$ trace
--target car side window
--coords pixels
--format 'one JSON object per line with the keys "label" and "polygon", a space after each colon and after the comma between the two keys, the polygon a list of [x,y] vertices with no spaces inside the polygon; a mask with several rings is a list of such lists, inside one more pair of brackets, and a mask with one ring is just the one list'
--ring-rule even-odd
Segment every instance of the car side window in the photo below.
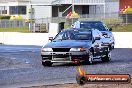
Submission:
{"label": "car side window", "polygon": [[106,31],[105,27],[104,27],[103,23],[94,23],[94,27],[100,31]]}
{"label": "car side window", "polygon": [[60,32],[55,38],[54,40],[62,40],[62,36],[64,35],[64,32]]}
{"label": "car side window", "polygon": [[80,26],[80,28],[83,28],[90,29],[95,27],[92,27],[91,23],[81,23]]}
{"label": "car side window", "polygon": [[104,24],[102,25],[106,28],[105,29],[109,30],[109,28]]}
{"label": "car side window", "polygon": [[57,35],[54,40],[56,41],[57,40],[66,40],[73,39],[71,38],[73,34],[67,31],[63,32],[62,32]]}
{"label": "car side window", "polygon": [[62,37],[62,40],[66,40],[70,39],[70,35],[69,32],[65,32]]}

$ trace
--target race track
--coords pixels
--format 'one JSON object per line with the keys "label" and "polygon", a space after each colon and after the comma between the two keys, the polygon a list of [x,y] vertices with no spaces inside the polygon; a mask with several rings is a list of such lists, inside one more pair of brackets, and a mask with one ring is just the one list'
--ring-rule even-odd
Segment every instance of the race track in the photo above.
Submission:
{"label": "race track", "polygon": [[[20,46],[0,45],[0,88],[23,87],[30,86],[45,85],[69,83],[74,83],[76,82],[75,77],[76,72],[78,67],[80,67],[78,65],[68,64],[54,64],[53,67],[44,67],[41,65],[40,48],[42,47],[38,46]],[[105,62],[105,63],[98,60],[92,65],[82,65],[82,66],[86,71],[87,73],[96,74],[94,73],[103,74],[111,74],[109,73],[116,74],[128,74],[132,75],[132,49],[124,48],[117,48],[112,51],[112,60],[109,62]]]}

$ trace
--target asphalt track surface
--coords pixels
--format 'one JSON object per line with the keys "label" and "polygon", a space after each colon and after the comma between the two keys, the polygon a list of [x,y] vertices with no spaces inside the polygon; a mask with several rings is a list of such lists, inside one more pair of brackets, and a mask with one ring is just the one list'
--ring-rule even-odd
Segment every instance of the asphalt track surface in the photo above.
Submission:
{"label": "asphalt track surface", "polygon": [[[16,46],[4,45],[0,45],[0,88],[12,88],[25,87],[43,85],[61,84],[68,83],[76,83],[75,77],[77,69],[79,66],[78,65],[70,64],[55,64],[51,67],[44,67],[41,65],[41,61],[40,52],[41,46]],[[117,48],[112,51],[112,60],[109,62],[101,62],[100,60],[96,61],[95,61],[93,65],[82,65],[82,66],[86,71],[89,74],[128,74],[132,75],[132,49],[124,48]]]}

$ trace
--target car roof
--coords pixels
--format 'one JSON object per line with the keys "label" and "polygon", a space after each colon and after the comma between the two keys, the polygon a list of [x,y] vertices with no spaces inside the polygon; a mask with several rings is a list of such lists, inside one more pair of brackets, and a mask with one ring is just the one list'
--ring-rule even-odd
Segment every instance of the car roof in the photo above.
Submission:
{"label": "car roof", "polygon": [[85,23],[103,23],[100,21],[80,21],[78,22]]}
{"label": "car roof", "polygon": [[73,31],[86,32],[91,32],[93,30],[89,29],[79,28],[67,28],[69,29],[65,29],[61,32],[69,31]]}

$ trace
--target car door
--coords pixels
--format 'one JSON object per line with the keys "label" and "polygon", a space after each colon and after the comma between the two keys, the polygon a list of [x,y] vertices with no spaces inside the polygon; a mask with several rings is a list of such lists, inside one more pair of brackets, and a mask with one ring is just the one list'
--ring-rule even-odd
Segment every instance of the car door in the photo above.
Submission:
{"label": "car door", "polygon": [[100,52],[103,56],[104,52],[107,52],[107,50],[109,43],[108,44],[109,38],[105,38],[102,33],[103,32],[97,31],[98,35],[99,33],[100,38],[101,50]]}
{"label": "car door", "polygon": [[[102,55],[103,51],[102,42],[100,34],[96,31],[99,31],[94,29],[92,32],[93,37],[93,41],[94,53],[95,56],[99,56]],[[98,38],[100,39],[95,39]]]}

